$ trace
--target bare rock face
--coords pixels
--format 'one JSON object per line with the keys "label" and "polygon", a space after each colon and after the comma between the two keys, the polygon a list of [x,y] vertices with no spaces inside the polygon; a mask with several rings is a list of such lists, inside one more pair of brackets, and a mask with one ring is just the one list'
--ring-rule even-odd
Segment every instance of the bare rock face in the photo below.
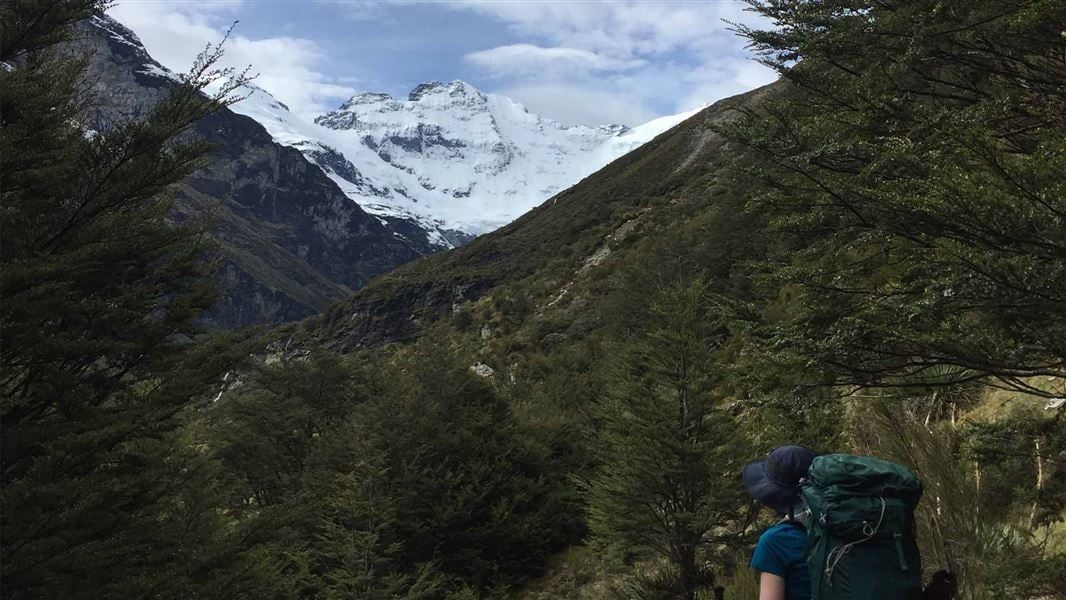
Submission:
{"label": "bare rock face", "polygon": [[[297,149],[276,143],[263,127],[252,119],[225,109],[199,122],[192,133],[214,144],[209,163],[177,188],[174,218],[181,221],[213,213],[215,222],[212,234],[221,252],[222,267],[217,275],[223,298],[205,318],[208,325],[224,328],[292,321],[318,312],[363,286],[372,278],[437,249],[411,239],[365,211],[342,192],[334,181]],[[135,34],[108,16],[98,16],[79,25],[82,34],[68,46],[70,51],[91,54],[86,80],[98,101],[88,125],[94,129],[143,114],[162,98],[175,77],[150,58]],[[342,172],[356,173],[354,166],[337,153],[331,154],[323,148],[321,158]]]}

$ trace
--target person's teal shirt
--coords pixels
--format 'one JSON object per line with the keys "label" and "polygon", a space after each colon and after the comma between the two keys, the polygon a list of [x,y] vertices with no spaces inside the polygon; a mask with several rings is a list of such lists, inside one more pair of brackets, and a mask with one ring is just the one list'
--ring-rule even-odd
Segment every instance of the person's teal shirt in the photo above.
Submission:
{"label": "person's teal shirt", "polygon": [[805,558],[807,535],[806,529],[798,523],[784,522],[773,526],[763,533],[759,540],[752,558],[751,567],[759,571],[777,575],[786,580],[786,600],[810,600],[810,581],[808,568]]}

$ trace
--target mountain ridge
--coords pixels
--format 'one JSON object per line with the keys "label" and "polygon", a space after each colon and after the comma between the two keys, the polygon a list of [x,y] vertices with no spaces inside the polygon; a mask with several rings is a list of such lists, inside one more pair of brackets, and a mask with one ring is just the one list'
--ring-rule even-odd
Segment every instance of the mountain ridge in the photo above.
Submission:
{"label": "mountain ridge", "polygon": [[581,290],[614,262],[624,259],[629,246],[650,235],[660,235],[656,221],[671,218],[672,211],[683,210],[694,212],[685,218],[697,223],[708,218],[738,229],[738,222],[748,218],[735,206],[719,206],[715,197],[719,172],[736,157],[734,150],[714,129],[735,115],[735,108],[753,105],[782,88],[779,82],[718,102],[582,180],[507,225],[464,246],[415,261],[382,276],[347,299],[297,327],[285,326],[277,334],[347,352],[388,343],[412,340],[434,322],[451,317],[487,296],[508,295],[507,289],[518,285],[519,303],[531,303],[537,314],[565,311],[585,293]]}
{"label": "mountain ridge", "polygon": [[505,96],[487,94],[462,80],[425,82],[413,88],[404,101],[382,92],[365,92],[351,96],[339,108],[309,120],[293,113],[265,90],[253,87],[249,96],[231,108],[260,122],[280,144],[296,147],[325,172],[356,203],[385,222],[414,236],[419,228],[425,232],[425,243],[438,248],[451,248],[505,224],[613,160],[634,149],[697,112],[693,111],[660,118],[633,128],[620,125],[595,126],[567,126],[535,114]]}
{"label": "mountain ridge", "polygon": [[[222,328],[299,320],[326,309],[377,277],[413,259],[469,242],[475,235],[462,222],[453,227],[432,214],[440,206],[491,217],[478,232],[501,225],[552,196],[558,202],[556,191],[575,184],[615,157],[642,145],[685,118],[688,113],[664,117],[631,129],[621,126],[565,126],[531,113],[509,98],[483,93],[465,82],[427,82],[412,89],[406,102],[376,91],[354,95],[338,109],[318,119],[331,127],[302,120],[266,91],[251,85],[246,98],[195,126],[195,132],[218,145],[212,161],[179,188],[176,214],[185,220],[214,211],[220,223],[213,235],[222,248],[221,286],[224,300],[205,320]],[[94,92],[101,100],[95,119],[102,123],[143,113],[178,77],[153,60],[133,31],[104,14],[81,26],[88,35],[73,46],[93,53],[90,69]],[[497,175],[496,188],[470,178],[472,174]],[[397,208],[393,192],[403,189],[408,205]],[[571,217],[577,225],[587,220],[579,206]],[[573,160],[579,150],[588,162]],[[510,212],[500,213],[500,197]],[[527,160],[535,152],[542,162]],[[509,200],[525,192],[517,204]]]}
{"label": "mountain ridge", "polygon": [[[174,219],[187,221],[211,215],[215,224],[208,234],[218,245],[220,302],[203,320],[211,326],[225,328],[298,320],[320,311],[382,273],[436,249],[411,240],[367,213],[341,193],[335,184],[297,150],[275,143],[260,123],[225,108],[191,127],[189,134],[210,142],[214,147],[206,164],[175,189]],[[63,48],[67,52],[89,56],[85,78],[87,95],[94,99],[83,126],[97,131],[115,122],[143,116],[175,85],[177,76],[152,59],[133,31],[103,13],[77,25],[78,35]]]}

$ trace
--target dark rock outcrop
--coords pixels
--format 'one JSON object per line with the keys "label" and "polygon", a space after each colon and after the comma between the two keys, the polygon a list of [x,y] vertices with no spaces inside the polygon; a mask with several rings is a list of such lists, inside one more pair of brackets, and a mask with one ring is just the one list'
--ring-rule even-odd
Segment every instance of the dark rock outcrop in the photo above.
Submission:
{"label": "dark rock outcrop", "polygon": [[[211,214],[214,220],[212,234],[222,252],[222,265],[218,277],[223,299],[205,318],[209,325],[226,328],[290,321],[314,314],[366,284],[370,279],[433,250],[417,238],[405,236],[364,211],[340,191],[339,187],[296,149],[277,144],[265,130],[253,120],[224,109],[196,124],[192,133],[214,144],[209,163],[190,177],[176,191],[175,218],[181,220]],[[88,125],[97,131],[123,119],[138,117],[153,106],[174,82],[171,75],[150,57],[133,33],[107,16],[98,16],[80,25],[81,36],[70,44],[70,51],[91,54],[86,81],[97,103]],[[336,165],[343,172],[351,163]]]}

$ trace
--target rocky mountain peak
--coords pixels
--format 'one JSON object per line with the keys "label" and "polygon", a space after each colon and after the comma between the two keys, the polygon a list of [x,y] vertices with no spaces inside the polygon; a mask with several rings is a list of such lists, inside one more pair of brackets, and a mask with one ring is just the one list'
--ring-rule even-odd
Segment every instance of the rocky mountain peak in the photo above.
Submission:
{"label": "rocky mountain peak", "polygon": [[353,96],[339,107],[340,110],[345,110],[355,106],[364,105],[379,104],[383,103],[394,102],[392,96],[387,93],[379,92],[365,92]]}
{"label": "rocky mountain peak", "polygon": [[461,101],[471,100],[484,102],[486,98],[484,94],[472,85],[460,80],[454,80],[447,83],[436,81],[419,84],[408,94],[408,100],[412,102],[419,102],[431,97],[441,97]]}
{"label": "rocky mountain peak", "polygon": [[[202,318],[206,324],[223,328],[296,320],[320,311],[376,276],[443,246],[411,233],[410,225],[389,223],[363,210],[341,187],[362,184],[363,176],[346,156],[317,138],[318,129],[290,127],[287,137],[278,134],[278,127],[303,121],[263,89],[250,85],[243,100],[190,125],[188,135],[211,144],[210,159],[171,190],[175,217],[189,220],[212,214],[211,239],[217,249],[219,302]],[[108,15],[98,15],[75,24],[75,32],[60,50],[86,59],[83,91],[91,102],[83,125],[96,131],[143,115],[166,97],[171,84],[181,78],[154,61],[134,33]],[[212,94],[225,81],[216,78],[205,91]],[[368,195],[375,193],[374,181],[362,185]]]}
{"label": "rocky mountain peak", "polygon": [[630,128],[621,124],[610,124],[597,127],[597,130],[609,136],[613,137],[623,135],[631,130]]}
{"label": "rocky mountain peak", "polygon": [[309,121],[277,108],[277,103],[266,94],[255,93],[232,108],[257,120],[281,143],[297,148],[328,175],[351,200],[392,227],[406,227],[404,236],[433,247],[449,247],[462,240],[499,227],[682,120],[687,114],[671,116],[631,129],[619,125],[597,126],[579,125],[567,126],[533,113],[509,97],[483,93],[465,81],[429,82],[416,86],[404,100],[377,91],[354,95],[338,108]]}
{"label": "rocky mountain peak", "polygon": [[[145,81],[151,81],[154,88],[171,80],[178,80],[179,76],[166,69],[149,55],[138,36],[124,25],[106,14],[97,14],[83,22],[82,27],[99,39],[106,41],[110,57],[132,70]],[[100,107],[96,107],[95,111],[100,112]]]}
{"label": "rocky mountain peak", "polygon": [[111,17],[103,14],[97,14],[89,19],[89,24],[105,33],[111,40],[128,46],[127,51],[131,51],[135,53],[146,61],[154,62],[148,54],[139,38],[134,32],[124,25]]}

